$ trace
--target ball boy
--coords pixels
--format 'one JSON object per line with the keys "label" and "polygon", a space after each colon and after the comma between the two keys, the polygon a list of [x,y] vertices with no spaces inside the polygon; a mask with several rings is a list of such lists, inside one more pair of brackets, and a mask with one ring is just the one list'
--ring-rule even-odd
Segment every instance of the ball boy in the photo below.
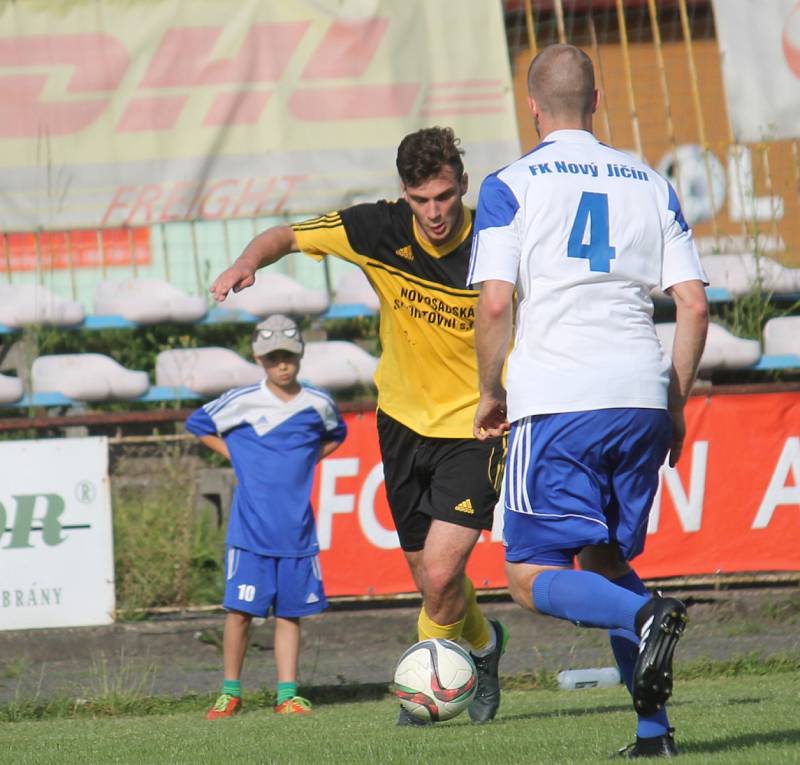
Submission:
{"label": "ball boy", "polygon": [[206,446],[230,460],[238,481],[228,522],[224,606],[227,610],[223,639],[224,680],[221,694],[207,714],[208,720],[229,717],[241,710],[241,674],[252,617],[274,614],[276,620],[274,641],[278,683],[275,712],[282,714],[310,713],[311,703],[297,695],[297,668],[300,645],[300,618],[322,611],[327,605],[318,560],[319,547],[310,499],[315,464],[338,448],[346,434],[346,427],[332,399],[323,392],[297,382],[303,344],[299,328],[291,318],[274,314],[255,326],[252,343],[253,356],[266,372],[266,378],[258,384],[235,388],[193,412],[185,426]]}

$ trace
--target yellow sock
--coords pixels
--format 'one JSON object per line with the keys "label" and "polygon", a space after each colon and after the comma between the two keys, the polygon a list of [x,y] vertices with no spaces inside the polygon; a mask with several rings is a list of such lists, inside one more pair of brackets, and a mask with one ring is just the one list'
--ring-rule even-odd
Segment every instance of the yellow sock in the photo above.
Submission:
{"label": "yellow sock", "polygon": [[464,581],[464,588],[467,604],[462,633],[463,639],[467,641],[476,652],[485,648],[491,641],[491,627],[478,606],[474,587],[470,579],[465,576]]}
{"label": "yellow sock", "polygon": [[418,640],[433,639],[446,639],[456,641],[461,637],[464,620],[464,618],[450,625],[440,625],[434,622],[428,615],[423,607],[420,611],[418,619]]}

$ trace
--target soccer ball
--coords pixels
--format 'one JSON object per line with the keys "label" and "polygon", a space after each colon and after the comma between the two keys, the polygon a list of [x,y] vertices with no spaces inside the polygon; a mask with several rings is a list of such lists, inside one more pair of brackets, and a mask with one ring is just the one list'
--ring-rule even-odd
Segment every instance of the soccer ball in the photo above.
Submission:
{"label": "soccer ball", "polygon": [[414,644],[401,655],[395,671],[394,680],[395,694],[406,711],[419,720],[427,722],[443,721],[453,718],[465,709],[473,698],[477,689],[477,674],[474,662],[468,653],[455,642],[439,639],[429,639]]}

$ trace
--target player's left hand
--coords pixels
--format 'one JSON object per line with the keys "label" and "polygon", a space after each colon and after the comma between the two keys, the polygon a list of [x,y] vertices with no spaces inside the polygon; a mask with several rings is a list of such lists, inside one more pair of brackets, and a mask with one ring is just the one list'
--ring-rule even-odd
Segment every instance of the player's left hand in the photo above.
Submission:
{"label": "player's left hand", "polygon": [[492,437],[500,437],[511,428],[507,418],[506,397],[506,391],[502,389],[498,393],[491,395],[485,394],[481,396],[473,423],[473,434],[477,439],[482,441]]}

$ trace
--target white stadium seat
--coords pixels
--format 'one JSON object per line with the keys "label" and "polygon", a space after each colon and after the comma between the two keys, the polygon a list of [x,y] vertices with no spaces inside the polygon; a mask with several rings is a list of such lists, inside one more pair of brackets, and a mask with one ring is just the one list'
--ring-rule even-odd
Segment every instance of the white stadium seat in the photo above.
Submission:
{"label": "white stadium seat", "polygon": [[24,389],[22,381],[17,378],[0,374],[0,403],[12,403],[18,401],[23,395]]}
{"label": "white stadium seat", "polygon": [[294,315],[323,314],[329,307],[330,301],[325,291],[307,288],[288,276],[278,273],[261,272],[257,273],[255,284],[239,293],[231,292],[220,306],[225,309],[242,310],[259,317],[264,317],[270,314],[279,313]]}
{"label": "white stadium seat", "polygon": [[307,342],[300,370],[300,379],[318,387],[335,390],[361,385],[372,384],[378,360],[354,343],[345,341]]}
{"label": "white stadium seat", "polygon": [[114,281],[106,280],[98,283],[95,292],[94,312],[99,315],[121,315],[128,320],[142,324],[151,324],[170,321],[179,322],[196,322],[206,315],[208,308],[206,298],[188,295],[167,282],[159,279],[130,279],[125,281]]}
{"label": "white stadium seat", "polygon": [[[189,349],[175,349],[163,351],[157,356],[155,374],[157,387],[176,388],[184,387],[196,393],[210,397],[217,396],[229,389],[258,382],[266,376],[261,366],[245,360],[232,350],[219,347]],[[371,383],[377,364],[377,359],[353,343],[344,341],[307,342],[299,373],[299,379],[314,386],[334,390]]]}
{"label": "white stadium seat", "polygon": [[208,347],[206,348],[178,349],[165,350],[157,355],[155,371],[156,384],[163,387],[176,388],[184,387],[199,394],[211,397],[216,396],[231,388],[256,383],[264,377],[264,371],[259,365],[245,360],[235,352],[229,349],[220,347]]}
{"label": "white stadium seat", "polygon": [[766,323],[764,329],[764,354],[777,355],[792,354],[800,356],[800,316],[788,316],[770,319]]}
{"label": "white stadium seat", "polygon": [[752,254],[717,254],[701,256],[701,262],[712,287],[726,290],[734,297],[745,294],[753,290],[760,282],[762,289],[780,294],[800,292],[800,269],[787,268],[776,261],[764,256],[757,257]]}
{"label": "white stadium seat", "polygon": [[83,307],[77,302],[60,298],[41,285],[29,284],[2,284],[0,288],[0,324],[13,328],[20,328],[29,324],[76,325],[83,321],[85,314]]}
{"label": "white stadium seat", "polygon": [[[741,338],[734,335],[720,325],[712,322],[709,326],[708,335],[704,352],[700,361],[699,371],[709,371],[715,369],[745,369],[754,366],[759,360],[761,353],[758,341]],[[675,323],[657,323],[655,327],[659,338],[666,353],[671,355],[675,328]]]}
{"label": "white stadium seat", "polygon": [[333,305],[362,305],[373,311],[378,311],[380,307],[379,299],[377,294],[361,269],[353,268],[340,276],[337,282],[334,298]]}
{"label": "white stadium seat", "polygon": [[35,393],[44,392],[58,392],[69,398],[81,401],[95,402],[122,399],[134,399],[144,394],[149,389],[149,380],[146,372],[129,370],[122,366],[112,358],[101,354],[88,353],[42,356],[35,359],[31,368],[32,388]]}

